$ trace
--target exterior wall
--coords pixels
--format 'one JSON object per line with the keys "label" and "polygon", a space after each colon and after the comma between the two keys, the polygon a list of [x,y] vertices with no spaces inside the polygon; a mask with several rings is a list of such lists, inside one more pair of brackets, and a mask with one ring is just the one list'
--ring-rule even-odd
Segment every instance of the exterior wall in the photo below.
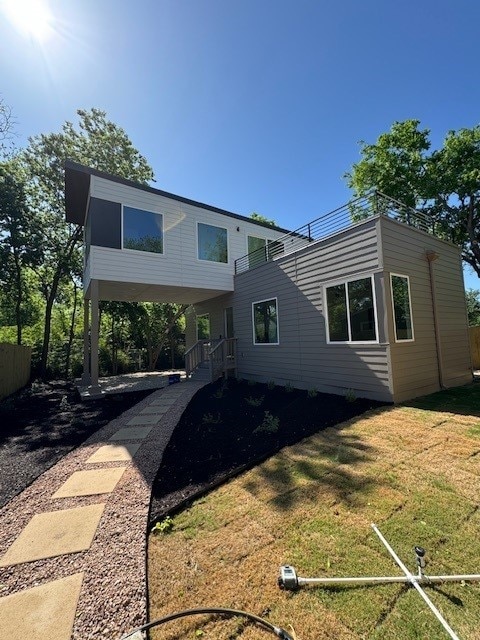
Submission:
{"label": "exterior wall", "polygon": [[[136,282],[145,284],[214,289],[221,291],[233,291],[234,260],[247,254],[247,235],[278,239],[284,233],[177,200],[98,177],[92,175],[90,197],[93,205],[91,222],[90,277],[105,281]],[[116,216],[119,204],[163,214],[164,244],[164,254],[159,254],[115,248],[119,232],[118,215]],[[226,228],[228,236],[228,264],[208,262],[197,258],[197,222]],[[109,211],[110,226],[93,222],[93,216],[102,214],[103,209]],[[101,238],[101,246],[96,245]]]}
{"label": "exterior wall", "polygon": [[[369,220],[324,241],[320,241],[296,253],[235,276],[234,309],[235,333],[237,338],[238,376],[259,381],[275,380],[278,384],[290,383],[298,388],[315,388],[321,391],[342,394],[348,389],[353,389],[357,396],[375,398],[388,401],[393,400],[389,384],[388,346],[384,341],[384,323],[379,317],[379,343],[351,344],[327,344],[323,297],[324,285],[354,276],[375,274],[375,290],[378,310],[383,306],[383,280],[380,257],[377,245],[377,220]],[[279,345],[253,345],[252,302],[274,298],[277,300],[279,335]]]}
{"label": "exterior wall", "polygon": [[[426,258],[426,251],[435,251],[439,258],[432,263],[439,335],[440,363],[444,386],[449,387],[466,383],[472,380],[467,327],[463,280],[459,250],[452,245],[427,234],[386,218],[380,218],[385,277],[387,312],[390,340],[390,353],[392,370],[394,398],[396,402],[440,390],[439,366],[434,325],[434,315],[428,262]],[[409,276],[410,283],[414,337],[414,342],[395,342],[395,336],[389,277],[391,272]]]}
{"label": "exterior wall", "polygon": [[227,294],[201,303],[190,306],[187,310],[186,315],[186,351],[197,342],[196,319],[197,315],[209,314],[210,318],[210,335],[212,339],[218,339],[220,336],[225,337],[225,319],[224,312],[226,308],[233,306],[233,298],[232,294]]}

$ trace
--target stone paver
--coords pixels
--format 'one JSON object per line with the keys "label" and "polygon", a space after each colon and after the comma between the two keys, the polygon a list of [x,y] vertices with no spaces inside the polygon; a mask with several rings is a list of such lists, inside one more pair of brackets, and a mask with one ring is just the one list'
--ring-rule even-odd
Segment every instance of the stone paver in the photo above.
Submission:
{"label": "stone paver", "polygon": [[140,412],[141,415],[145,415],[149,414],[153,415],[162,416],[170,409],[171,405],[168,406],[164,405],[151,405],[153,406],[148,406],[146,407],[142,410]]}
{"label": "stone paver", "polygon": [[71,633],[83,577],[83,573],[79,573],[0,598],[0,638],[7,640],[23,639],[28,640],[70,640]]}
{"label": "stone paver", "polygon": [[74,472],[52,496],[52,498],[61,498],[92,495],[97,495],[111,493],[114,489],[127,467],[123,466],[122,467],[99,469],[93,469]]}
{"label": "stone paver", "polygon": [[0,566],[3,567],[85,550],[90,547],[97,528],[104,510],[105,504],[96,504],[87,506],[64,510],[40,513],[33,517],[0,560]]}
{"label": "stone paver", "polygon": [[86,460],[87,464],[110,462],[118,462],[131,461],[141,445],[141,443],[130,443],[122,445],[116,444],[102,446]]}
{"label": "stone paver", "polygon": [[135,426],[142,425],[154,425],[160,420],[161,416],[157,414],[149,414],[151,415],[145,414],[147,415],[140,415],[136,416],[127,422],[127,425]]}
{"label": "stone paver", "polygon": [[109,439],[110,441],[131,440],[138,440],[145,439],[153,428],[153,424],[152,426],[140,427],[125,427],[120,429],[112,435]]}

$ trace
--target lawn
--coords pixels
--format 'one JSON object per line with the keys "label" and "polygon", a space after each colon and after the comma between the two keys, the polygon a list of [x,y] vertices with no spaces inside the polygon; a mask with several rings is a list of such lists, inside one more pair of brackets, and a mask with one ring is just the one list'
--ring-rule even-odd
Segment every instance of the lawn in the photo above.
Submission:
{"label": "lawn", "polygon": [[[427,573],[480,573],[480,387],[479,383],[429,396],[402,406],[378,408],[341,424],[327,428],[291,446],[206,495],[172,518],[168,533],[149,536],[148,565],[150,620],[183,609],[205,606],[238,608],[263,616],[288,630],[293,626],[297,640],[346,639],[415,639],[442,640],[449,637],[413,589],[400,585],[325,588],[307,587],[293,593],[279,590],[276,584],[279,565],[292,564],[301,576],[401,575],[369,524],[374,521],[408,567],[414,571],[414,544],[427,548]],[[462,640],[480,639],[480,584],[450,583],[426,588],[427,593]],[[254,640],[274,636],[240,619],[215,619],[205,616],[172,623],[152,632],[152,639],[203,638]]]}

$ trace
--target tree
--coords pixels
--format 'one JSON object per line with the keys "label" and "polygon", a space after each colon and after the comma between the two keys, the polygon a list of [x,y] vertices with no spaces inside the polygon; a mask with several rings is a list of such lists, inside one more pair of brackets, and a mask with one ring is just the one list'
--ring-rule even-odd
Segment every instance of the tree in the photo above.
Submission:
{"label": "tree", "polygon": [[256,212],[252,212],[249,217],[253,220],[260,222],[269,226],[275,227],[277,225],[276,221],[272,219],[268,219],[268,218]]}
{"label": "tree", "polygon": [[26,269],[39,264],[41,240],[39,230],[31,210],[27,207],[25,191],[25,184],[18,165],[14,159],[0,164],[0,281],[5,296],[14,310],[14,315],[17,332],[17,344],[22,344],[22,327],[26,319],[24,305],[25,298],[27,294],[25,273]]}
{"label": "tree", "polygon": [[2,98],[0,98],[0,150],[5,152],[5,141],[10,139],[13,135],[15,122],[12,112],[11,108],[6,104]]}
{"label": "tree", "polygon": [[109,173],[145,184],[153,178],[153,171],[146,160],[134,147],[124,130],[107,119],[105,112],[97,109],[77,111],[79,119],[77,128],[72,122],[66,122],[59,133],[43,134],[29,139],[29,145],[21,154],[22,163],[27,177],[26,187],[27,203],[42,228],[42,264],[36,268],[45,302],[45,318],[40,370],[42,376],[46,375],[50,338],[52,311],[61,281],[68,278],[75,265],[75,254],[79,252],[82,235],[82,227],[65,223],[64,164],[67,158]]}
{"label": "tree", "polygon": [[420,209],[431,218],[432,225],[439,235],[456,243],[462,247],[462,259],[480,275],[480,126],[448,132],[441,149],[430,152],[429,129],[420,129],[418,119],[393,123],[390,131],[381,135],[375,144],[360,143],[362,159],[345,176],[356,197],[364,196],[374,188],[402,202],[408,206]]}
{"label": "tree", "polygon": [[465,293],[467,309],[468,321],[469,326],[480,326],[480,290],[469,289]]}

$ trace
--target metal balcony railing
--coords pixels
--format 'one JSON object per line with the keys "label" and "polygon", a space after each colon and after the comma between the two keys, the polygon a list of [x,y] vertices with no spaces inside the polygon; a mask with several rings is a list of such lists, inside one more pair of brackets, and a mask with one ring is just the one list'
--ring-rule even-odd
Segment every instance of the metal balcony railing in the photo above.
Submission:
{"label": "metal balcony railing", "polygon": [[367,195],[353,200],[347,204],[330,212],[291,232],[240,258],[235,261],[235,273],[238,274],[285,255],[291,254],[313,243],[345,230],[364,220],[382,215],[427,232],[433,232],[433,221],[425,214],[409,207],[379,192],[375,191]]}

